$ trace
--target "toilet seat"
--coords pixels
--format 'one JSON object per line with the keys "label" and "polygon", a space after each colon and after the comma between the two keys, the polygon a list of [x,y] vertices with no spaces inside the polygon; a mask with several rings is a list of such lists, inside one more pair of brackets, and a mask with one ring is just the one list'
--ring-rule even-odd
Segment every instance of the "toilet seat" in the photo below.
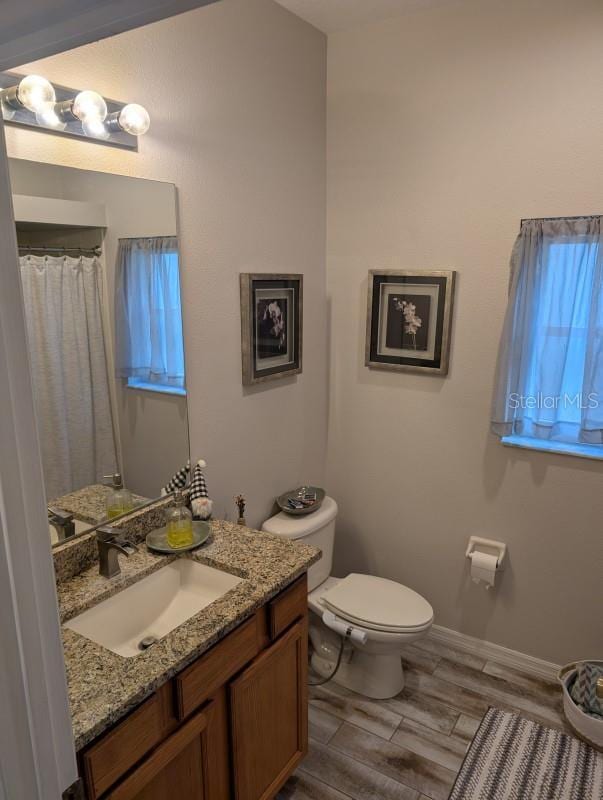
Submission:
{"label": "toilet seat", "polygon": [[433,608],[423,597],[406,586],[390,580],[370,575],[351,573],[347,577],[332,584],[321,595],[321,602],[338,617],[365,629],[387,633],[418,633],[429,628],[433,621]]}

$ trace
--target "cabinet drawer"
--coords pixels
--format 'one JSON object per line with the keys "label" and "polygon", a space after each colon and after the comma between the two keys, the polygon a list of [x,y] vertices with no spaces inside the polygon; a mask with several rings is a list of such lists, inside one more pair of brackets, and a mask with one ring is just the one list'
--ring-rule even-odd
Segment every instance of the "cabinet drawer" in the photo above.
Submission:
{"label": "cabinet drawer", "polygon": [[169,683],[162,687],[125,719],[82,754],[82,764],[89,800],[95,800],[101,795],[154,747],[165,738],[177,723],[173,708],[173,685]]}
{"label": "cabinet drawer", "polygon": [[256,656],[260,649],[258,613],[232,632],[175,678],[178,719],[183,719],[202,704],[209,696],[222,686],[237,672]]}
{"label": "cabinet drawer", "polygon": [[307,614],[307,575],[304,574],[268,604],[269,633],[272,640],[274,640],[293,623]]}
{"label": "cabinet drawer", "polygon": [[169,737],[131,773],[109,793],[105,800],[164,800],[169,797],[180,798],[188,800],[207,800],[209,796],[209,777],[212,767],[209,758],[209,734],[211,729],[214,704],[210,703]]}

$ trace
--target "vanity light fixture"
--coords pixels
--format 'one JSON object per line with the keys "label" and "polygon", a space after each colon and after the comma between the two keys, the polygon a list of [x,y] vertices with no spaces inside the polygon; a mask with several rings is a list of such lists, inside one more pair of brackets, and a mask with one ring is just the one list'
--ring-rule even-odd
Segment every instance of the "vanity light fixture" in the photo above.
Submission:
{"label": "vanity light fixture", "polygon": [[96,117],[92,117],[82,121],[82,129],[86,136],[90,138],[104,140],[110,139],[111,133],[104,121]]}
{"label": "vanity light fixture", "polygon": [[36,121],[40,127],[45,128],[62,131],[67,127],[67,123],[61,119],[56,110],[56,103],[51,102],[48,103],[36,113]]}
{"label": "vanity light fixture", "polygon": [[145,108],[137,103],[126,104],[106,99],[98,93],[89,89],[79,91],[50,83],[47,79],[37,75],[24,76],[9,72],[0,72],[0,102],[3,119],[6,123],[33,128],[51,133],[91,140],[133,150],[138,150],[138,137],[146,133],[150,126],[150,117]]}

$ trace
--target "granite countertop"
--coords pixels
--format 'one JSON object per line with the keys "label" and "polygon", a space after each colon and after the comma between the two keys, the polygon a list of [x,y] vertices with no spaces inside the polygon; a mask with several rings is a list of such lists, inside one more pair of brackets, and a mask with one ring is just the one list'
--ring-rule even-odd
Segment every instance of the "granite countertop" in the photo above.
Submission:
{"label": "granite countertop", "polygon": [[[205,564],[221,569],[244,579],[240,584],[184,623],[147,650],[131,658],[120,656],[64,627],[62,632],[75,747],[79,750],[185,667],[321,558],[320,549],[222,521],[212,521],[212,537],[207,544],[189,556]],[[99,576],[97,563],[79,575],[58,584],[57,588],[61,618],[64,622],[170,562],[176,557],[151,554],[142,543],[137,553],[128,558],[120,557],[121,575],[109,580]]]}
{"label": "granite countertop", "polygon": [[[73,515],[83,521],[95,525],[107,519],[106,508],[106,503],[109,493],[113,491],[112,487],[101,484],[92,484],[63,496],[50,500],[49,505],[59,508]],[[132,493],[133,506],[139,506],[149,502],[149,499]]]}

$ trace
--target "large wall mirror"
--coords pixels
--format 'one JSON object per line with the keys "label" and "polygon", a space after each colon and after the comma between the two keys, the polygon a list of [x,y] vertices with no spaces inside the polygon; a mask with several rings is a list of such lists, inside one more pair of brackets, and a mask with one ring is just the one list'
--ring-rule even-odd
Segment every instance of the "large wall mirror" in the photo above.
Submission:
{"label": "large wall mirror", "polygon": [[49,533],[53,546],[161,496],[162,488],[190,458],[180,289],[176,189],[170,184],[10,158],[10,167],[35,403],[49,513]]}

